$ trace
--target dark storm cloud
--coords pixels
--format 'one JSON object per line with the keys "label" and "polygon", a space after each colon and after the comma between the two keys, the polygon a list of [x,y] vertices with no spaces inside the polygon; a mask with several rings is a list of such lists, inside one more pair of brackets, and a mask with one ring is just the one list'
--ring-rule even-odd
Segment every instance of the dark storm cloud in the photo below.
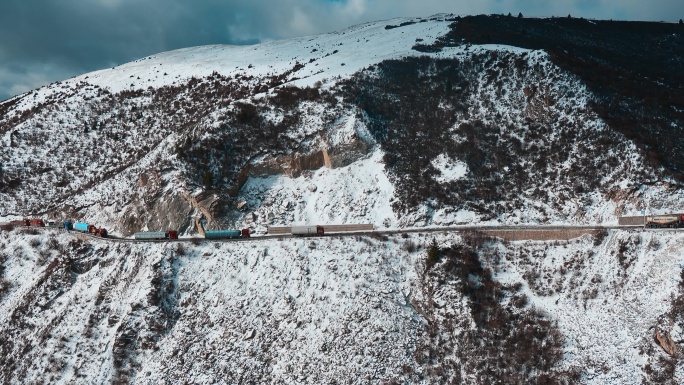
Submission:
{"label": "dark storm cloud", "polygon": [[3,0],[0,10],[0,100],[48,83],[91,71],[124,63],[152,54],[179,48],[210,44],[244,44],[338,30],[358,23],[401,16],[425,16],[437,13],[469,14],[522,12],[527,16],[563,16],[568,14],[590,18],[675,21],[684,16],[684,3],[680,0],[514,0],[421,0],[147,0]]}
{"label": "dark storm cloud", "polygon": [[252,26],[241,17],[240,2],[212,1],[151,0],[141,1],[117,0],[67,0],[63,1],[45,0],[4,0],[0,14],[0,100],[43,84],[97,69],[109,67],[152,54],[178,48],[208,44],[233,44],[256,43],[256,38],[233,37],[230,32],[229,25],[241,24],[248,28]]}
{"label": "dark storm cloud", "polygon": [[142,1],[108,0],[91,1],[75,0],[58,1],[46,0],[5,0],[3,6],[4,10],[0,15],[0,24],[3,31],[0,35],[0,60],[5,67],[9,63],[22,67],[26,63],[48,64],[58,67],[72,68],[78,71],[110,66],[164,50],[187,46],[206,44],[211,42],[222,43],[231,41],[226,25],[230,18],[223,1],[204,1],[199,5],[189,2],[162,0]]}

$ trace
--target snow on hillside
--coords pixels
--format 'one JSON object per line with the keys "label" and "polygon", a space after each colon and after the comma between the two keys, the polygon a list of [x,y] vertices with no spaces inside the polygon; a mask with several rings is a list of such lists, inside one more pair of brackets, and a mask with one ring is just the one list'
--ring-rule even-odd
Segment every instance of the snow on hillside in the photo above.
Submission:
{"label": "snow on hillside", "polygon": [[262,226],[258,231],[265,231],[265,227],[313,224],[331,224],[374,223],[380,228],[392,228],[397,226],[398,221],[390,206],[393,196],[393,188],[384,171],[381,151],[377,150],[366,159],[360,160],[346,167],[335,169],[322,169],[294,178],[286,176],[275,176],[264,178],[251,178],[243,188],[240,197],[245,197],[253,206],[260,207],[254,213],[259,219]]}
{"label": "snow on hillside", "polygon": [[[13,363],[15,370],[9,377],[22,382],[45,381],[56,384],[77,383],[101,383],[129,378],[138,383],[182,382],[186,379],[202,382],[225,381],[229,383],[272,380],[303,383],[326,383],[343,377],[356,382],[375,382],[398,373],[402,365],[410,365],[417,338],[424,322],[408,303],[416,276],[414,267],[418,254],[408,254],[401,249],[402,241],[381,242],[371,238],[317,239],[193,244],[122,244],[90,240],[82,242],[60,232],[46,230],[34,235],[20,232],[0,233],[5,270],[4,279],[11,284],[0,300],[0,329],[19,338],[10,350],[27,347]],[[60,252],[80,256],[70,264],[59,256]],[[2,370],[11,366],[6,360]]]}
{"label": "snow on hillside", "polygon": [[437,180],[442,183],[454,181],[462,178],[466,176],[468,172],[467,168],[467,164],[461,161],[455,161],[451,159],[445,154],[441,154],[432,161],[433,166],[441,172]]}
{"label": "snow on hillside", "polygon": [[[380,162],[388,152],[372,138],[359,107],[340,102],[343,97],[335,86],[354,74],[388,59],[422,56],[438,59],[455,59],[467,69],[481,64],[469,62],[475,57],[490,57],[496,68],[512,68],[511,61],[526,63],[530,70],[515,73],[505,80],[479,70],[468,81],[473,91],[468,100],[445,100],[440,107],[448,111],[466,103],[468,110],[450,129],[454,142],[466,140],[457,134],[460,126],[474,121],[500,128],[501,134],[523,140],[522,146],[547,146],[559,139],[556,134],[534,143],[524,137],[534,134],[529,119],[550,125],[562,122],[587,135],[606,130],[605,123],[590,111],[591,94],[576,78],[554,66],[546,53],[499,45],[446,47],[440,52],[425,53],[411,49],[417,43],[429,45],[449,30],[450,21],[440,15],[427,19],[396,19],[353,27],[341,32],[246,46],[206,46],[161,53],[145,59],[73,78],[20,96],[5,118],[9,121],[24,112],[23,118],[0,136],[3,150],[0,154],[3,169],[19,186],[0,194],[7,201],[0,213],[8,217],[47,213],[60,220],[71,216],[111,228],[115,234],[129,234],[137,230],[177,227],[188,233],[195,232],[190,220],[200,215],[196,207],[190,207],[185,195],[203,199],[210,193],[197,184],[197,175],[208,170],[192,170],[192,166],[207,160],[181,160],[180,156],[201,139],[210,144],[218,135],[225,142],[236,124],[228,118],[236,114],[236,102],[255,103],[274,95],[285,85],[314,86],[321,82],[321,90],[333,92],[333,106],[320,101],[298,103],[293,111],[267,104],[260,116],[269,123],[283,122],[292,113],[301,114],[301,120],[286,127],[285,136],[297,147],[278,151],[302,153],[343,145],[355,140],[369,144],[368,153],[340,169],[320,168],[292,180],[284,175],[252,175],[242,190],[228,197],[226,191],[234,187],[219,179],[217,205],[234,205],[233,195],[248,201],[248,210],[225,218],[225,226],[252,225],[260,231],[270,224],[363,222],[382,227],[403,227],[476,223],[616,223],[618,215],[635,214],[649,205],[649,212],[676,210],[682,195],[658,184],[644,188],[636,198],[630,190],[638,183],[635,173],[645,170],[636,146],[623,138],[620,149],[595,150],[595,143],[569,143],[573,148],[558,174],[533,180],[542,187],[544,200],[533,194],[534,186],[514,195],[521,202],[511,209],[502,203],[485,217],[458,198],[455,204],[443,204],[428,200],[417,205],[415,210],[399,215],[391,204],[408,199],[396,195],[397,184],[408,178],[402,175],[389,176],[390,170]],[[584,169],[587,155],[581,148],[619,159],[619,166],[607,167],[600,184],[604,190],[568,195],[564,173]],[[434,180],[444,186],[477,178],[463,160],[440,153],[429,163],[441,174]],[[229,166],[236,168],[254,164],[272,149],[257,145],[244,155],[263,154],[252,159],[236,159]],[[223,84],[226,88],[201,94],[188,87],[191,77],[203,84]],[[526,172],[534,159],[515,159]],[[499,169],[504,180],[511,180],[508,165]],[[330,124],[331,119],[347,120],[347,124]],[[285,77],[271,88],[269,79]],[[543,105],[544,97],[554,97],[554,103]],[[247,91],[220,94],[244,86]],[[609,190],[619,190],[612,199],[605,195]],[[209,165],[210,172],[227,165]],[[536,98],[524,93],[539,89]]]}
{"label": "snow on hillside", "polygon": [[[235,242],[132,244],[83,239],[53,230],[0,232],[3,268],[0,324],[3,378],[19,382],[41,381],[57,384],[119,381],[141,383],[218,382],[353,383],[379,383],[393,379],[419,383],[434,383],[440,377],[419,360],[428,341],[428,326],[445,347],[476,328],[470,314],[475,311],[466,299],[448,299],[453,281],[443,279],[433,294],[423,288],[424,250],[433,239],[443,247],[462,243],[458,235],[435,234],[413,235],[409,238],[360,237],[271,240]],[[610,231],[604,240],[587,236],[567,242],[495,242],[482,249],[480,257],[503,285],[522,284],[522,292],[530,299],[527,308],[538,310],[557,325],[564,339],[560,369],[579,368],[582,384],[640,384],[647,363],[654,367],[664,353],[653,341],[654,326],[668,331],[674,340],[682,339],[681,324],[663,321],[678,294],[679,274],[684,263],[681,234],[658,231]],[[454,320],[459,330],[443,329],[437,324],[445,318]],[[425,308],[434,305],[441,316],[426,319]],[[451,353],[458,362],[466,362],[457,349]],[[674,379],[683,377],[679,367]],[[466,375],[464,383],[476,383]]]}
{"label": "snow on hillside", "polygon": [[[107,228],[115,235],[174,227],[194,236],[193,220],[217,215],[212,226],[250,227],[257,238],[273,225],[372,223],[378,229],[484,224],[616,224],[619,215],[682,212],[683,194],[645,162],[639,146],[611,129],[592,109],[593,96],[579,78],[554,65],[547,53],[499,45],[444,47],[439,53],[413,50],[415,44],[431,45],[453,23],[440,15],[426,19],[396,19],[353,27],[341,32],[248,46],[205,46],[166,52],[57,83],[7,101],[0,131],[0,170],[8,182],[0,191],[0,221],[45,213],[55,219],[81,219]],[[124,243],[88,239],[54,230],[0,229],[0,381],[23,383],[224,383],[447,383],[488,383],[498,372],[489,369],[515,370],[498,349],[510,335],[527,336],[527,330],[508,331],[494,320],[482,320],[482,286],[488,275],[449,276],[450,260],[429,261],[432,241],[444,248],[468,243],[469,235],[425,234],[253,240],[245,242]],[[563,338],[558,369],[581,374],[581,384],[617,384],[658,383],[658,370],[672,366],[670,380],[682,383],[682,365],[653,342],[654,329],[667,331],[680,347],[684,326],[676,313],[681,302],[682,234],[672,231],[617,230],[566,242],[481,242],[475,267],[491,268],[504,296],[491,303],[497,315],[523,318],[539,330],[559,330]],[[420,57],[426,65],[392,62],[396,83],[424,76],[424,89],[397,84],[376,88],[382,60]],[[416,115],[452,118],[438,147],[428,141],[434,120],[400,128],[415,109]],[[402,188],[410,194],[427,185],[411,210],[397,210]],[[349,97],[350,80],[370,84],[365,100]],[[401,95],[411,101],[432,92],[440,103],[397,105]],[[457,198],[446,205],[431,193],[443,189]],[[403,158],[405,149],[424,148],[435,153]],[[527,341],[553,351],[552,341],[538,336]],[[474,148],[486,142],[479,154],[452,151],[456,145]],[[599,179],[580,186],[585,170],[596,171]],[[439,66],[454,78],[430,78]],[[313,87],[302,94],[284,88],[288,85]],[[539,366],[519,370],[532,379]],[[392,149],[383,136],[402,139]],[[366,109],[374,96],[380,112]],[[478,339],[493,329],[493,341]],[[397,171],[400,162],[416,167]],[[461,280],[473,285],[464,291]]]}
{"label": "snow on hillside", "polygon": [[[129,192],[139,190],[141,176],[160,166],[160,160],[172,167],[178,167],[173,150],[188,132],[178,133],[173,128],[178,122],[172,115],[162,120],[143,115],[147,123],[131,132],[124,125],[95,129],[106,119],[116,121],[135,113],[136,106],[152,102],[150,97],[137,98],[103,113],[83,104],[87,100],[99,100],[104,88],[113,93],[183,84],[191,78],[203,78],[217,72],[229,77],[258,78],[288,74],[286,81],[297,86],[309,86],[321,81],[331,83],[381,60],[420,54],[410,48],[419,40],[428,44],[446,32],[450,23],[439,15],[428,19],[396,19],[356,26],[340,32],[247,46],[211,46],[188,48],[159,54],[116,67],[87,74],[42,88],[20,97],[12,112],[16,114],[51,100],[64,98],[61,106],[6,133],[0,139],[7,151],[5,169],[40,190],[57,185],[40,194],[24,194],[21,201],[8,203],[0,215],[28,215],[45,210],[45,204],[78,209],[85,220],[105,225],[116,230],[124,219],[141,215],[131,204],[131,199],[145,200],[144,192],[137,197]],[[167,169],[161,177],[165,195],[183,193],[196,194],[175,171]],[[16,143],[16,138],[28,138],[32,141],[44,135],[47,128],[51,140],[43,144],[43,152],[30,149],[35,143]],[[213,128],[219,125],[217,121],[227,109],[218,107],[203,124]],[[321,129],[322,123],[315,114],[305,127],[313,132]],[[331,133],[332,144],[339,140],[339,133]],[[301,221],[318,220],[314,215]],[[390,218],[390,214],[383,214],[379,220]],[[362,221],[367,222],[376,218],[365,217]],[[178,203],[163,203],[178,208]],[[74,171],[64,172],[63,167]]]}
{"label": "snow on hillside", "polygon": [[[411,18],[401,18],[358,25],[339,32],[269,42],[251,46],[213,45],[187,48],[161,53],[118,66],[78,76],[60,83],[64,86],[75,87],[82,82],[106,88],[115,93],[120,91],[153,88],[182,83],[192,77],[203,78],[215,72],[228,76],[257,77],[276,76],[293,69],[298,63],[302,66],[290,75],[291,85],[310,86],[319,81],[329,83],[338,77],[347,77],[361,69],[386,59],[393,59],[422,54],[412,49],[418,39],[422,44],[431,44],[439,37],[448,32],[450,21],[446,21],[446,15],[436,15],[427,19]],[[19,109],[28,108],[45,100],[47,96],[60,91],[60,86],[42,87],[32,98],[20,102]],[[387,26],[397,26],[407,22],[401,27],[386,29]]]}
{"label": "snow on hillside", "polygon": [[[653,346],[654,327],[665,328],[676,342],[684,336],[680,326],[663,320],[678,296],[684,259],[682,249],[684,234],[676,231],[610,231],[605,241],[597,246],[591,237],[556,246],[543,242],[515,242],[500,248],[503,263],[495,267],[497,279],[504,283],[527,282],[525,293],[529,296],[530,304],[550,315],[551,319],[556,320],[566,339],[564,367],[577,367],[586,369],[583,384],[640,384],[645,364],[655,365],[644,352]],[[684,380],[683,368],[678,366],[676,379]],[[656,345],[657,357],[666,355]]]}

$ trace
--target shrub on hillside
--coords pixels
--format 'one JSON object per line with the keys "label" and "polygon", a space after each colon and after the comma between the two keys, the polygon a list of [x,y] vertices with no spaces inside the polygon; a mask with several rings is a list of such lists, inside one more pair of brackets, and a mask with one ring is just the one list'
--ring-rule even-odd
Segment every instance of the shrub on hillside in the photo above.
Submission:
{"label": "shrub on hillside", "polygon": [[[527,307],[527,297],[519,294],[520,285],[505,286],[493,279],[491,271],[482,266],[476,246],[456,245],[448,248],[438,250],[443,262],[435,265],[424,275],[423,284],[432,295],[443,285],[454,285],[467,298],[475,328],[465,327],[440,307],[426,306],[426,318],[431,319],[425,340],[420,343],[415,357],[426,369],[431,381],[442,383],[460,383],[462,374],[474,379],[479,383],[548,383],[555,384],[574,383],[579,380],[579,371],[575,369],[561,371],[556,368],[563,358],[564,339],[556,325],[545,318],[544,314],[536,309]],[[510,298],[515,309],[505,307],[506,298]],[[443,359],[456,353],[457,359]],[[454,330],[461,330],[461,334],[455,334]]]}

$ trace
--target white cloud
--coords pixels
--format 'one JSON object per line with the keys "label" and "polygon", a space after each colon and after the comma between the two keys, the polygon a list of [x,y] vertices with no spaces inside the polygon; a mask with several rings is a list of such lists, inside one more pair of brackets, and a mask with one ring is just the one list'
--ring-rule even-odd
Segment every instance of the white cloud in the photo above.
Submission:
{"label": "white cloud", "polygon": [[314,22],[310,19],[312,15],[304,11],[300,7],[295,7],[292,12],[291,20],[289,24],[290,29],[294,35],[307,35],[316,33],[318,29]]}

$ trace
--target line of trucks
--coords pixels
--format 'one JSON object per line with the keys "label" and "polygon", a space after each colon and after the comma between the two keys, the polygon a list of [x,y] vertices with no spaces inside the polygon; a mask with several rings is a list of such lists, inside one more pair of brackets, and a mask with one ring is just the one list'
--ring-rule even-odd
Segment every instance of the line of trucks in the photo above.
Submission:
{"label": "line of trucks", "polygon": [[[250,238],[250,229],[244,229],[238,230],[232,229],[226,230],[206,230],[203,236],[207,239],[227,239]],[[107,237],[107,230],[87,223],[79,222],[74,223],[68,222],[64,222],[64,228],[69,231],[76,231],[96,235],[102,237]],[[137,240],[171,240],[178,239],[178,230],[169,230],[167,231],[145,232],[135,232],[133,237]],[[321,236],[325,234],[324,226],[317,225],[315,226],[295,226],[291,227],[291,234],[297,236]]]}
{"label": "line of trucks", "polygon": [[[684,214],[667,214],[661,215],[644,216],[644,228],[684,228]],[[108,237],[108,231],[104,228],[82,222],[71,222],[67,221],[62,223],[65,230],[86,233],[101,237]],[[286,230],[278,234],[290,234],[294,236],[321,236],[325,235],[325,226],[317,225],[309,225],[305,226],[297,226],[277,228],[277,229]],[[250,229],[244,229],[238,230],[234,229],[226,230],[206,230],[204,236],[207,239],[225,239],[250,238]],[[135,232],[133,237],[137,240],[171,240],[178,239],[178,230],[169,230],[167,231],[145,232]],[[0,223],[0,225],[6,226],[45,227],[46,222],[41,219],[33,218],[25,218],[4,223]],[[56,227],[57,223],[47,221],[47,226]]]}
{"label": "line of trucks", "polygon": [[[98,227],[94,225],[83,222],[74,222],[66,221],[62,223],[64,230],[85,233],[105,238],[108,237],[108,231],[103,227]],[[206,230],[203,236],[207,239],[225,239],[250,238],[250,229],[244,229],[238,230],[234,229],[226,230]],[[166,231],[144,232],[138,232],[134,233],[134,239],[139,240],[173,240],[178,239],[178,230],[168,230]],[[291,226],[287,232],[281,234],[290,234],[294,236],[321,236],[325,235],[325,227],[320,225],[310,225],[306,226]],[[0,224],[2,225],[30,227],[60,227],[56,222],[46,222],[41,219],[27,219],[16,220]]]}
{"label": "line of trucks", "polygon": [[[227,239],[250,238],[250,229],[244,229],[238,230],[236,229],[228,229],[224,230],[205,230],[204,235],[205,239]],[[153,240],[174,239],[178,239],[178,232],[175,230],[167,230],[169,231],[151,232],[138,232],[134,233],[134,238],[137,240]],[[321,236],[325,235],[325,231],[324,226],[316,225],[314,226],[295,226],[291,227],[290,235],[298,236]]]}
{"label": "line of trucks", "polygon": [[[63,225],[66,230],[92,234],[102,237],[107,237],[107,233],[106,229],[97,227],[97,226],[86,223],[80,222],[73,223],[65,221]],[[211,230],[205,231],[205,238],[210,239],[241,238],[250,238],[250,233],[249,229],[243,229],[241,230]],[[134,238],[137,240],[173,240],[178,239],[178,230],[169,230],[167,231],[143,232],[138,232],[134,233]]]}

